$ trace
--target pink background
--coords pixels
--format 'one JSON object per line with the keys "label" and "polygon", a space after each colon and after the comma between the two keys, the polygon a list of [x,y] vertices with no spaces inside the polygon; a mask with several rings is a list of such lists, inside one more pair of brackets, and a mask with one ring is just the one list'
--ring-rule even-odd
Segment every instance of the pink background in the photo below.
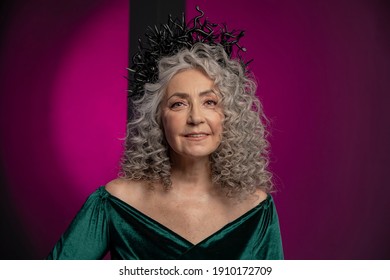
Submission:
{"label": "pink background", "polygon": [[[389,177],[390,133],[389,93],[390,53],[388,6],[385,1],[342,0],[320,1],[301,0],[295,1],[225,1],[187,0],[187,19],[195,15],[194,5],[200,5],[210,20],[227,23],[230,28],[247,30],[242,44],[248,49],[246,57],[254,60],[249,66],[258,78],[259,94],[271,123],[272,169],[278,191],[274,195],[278,208],[286,259],[390,259],[390,209],[388,202],[390,181]],[[35,2],[19,0],[12,2],[2,27],[0,85],[1,218],[1,237],[8,240],[1,250],[1,258],[44,258],[89,194],[116,176],[125,129],[128,46],[129,2],[125,0],[41,1]]]}

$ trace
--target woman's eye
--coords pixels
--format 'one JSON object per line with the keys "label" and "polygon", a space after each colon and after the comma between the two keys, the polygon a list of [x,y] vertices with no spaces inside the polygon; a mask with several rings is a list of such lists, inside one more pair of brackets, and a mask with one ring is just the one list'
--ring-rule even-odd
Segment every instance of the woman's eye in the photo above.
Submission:
{"label": "woman's eye", "polygon": [[172,104],[171,103],[170,108],[176,108],[184,106],[184,103],[182,102],[176,102]]}
{"label": "woman's eye", "polygon": [[217,102],[213,100],[208,100],[204,103],[208,106],[216,106],[217,104]]}

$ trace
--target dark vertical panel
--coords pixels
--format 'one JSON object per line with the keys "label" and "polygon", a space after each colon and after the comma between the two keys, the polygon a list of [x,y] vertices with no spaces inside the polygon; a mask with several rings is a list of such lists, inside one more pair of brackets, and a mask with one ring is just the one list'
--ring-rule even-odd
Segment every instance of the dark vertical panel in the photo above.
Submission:
{"label": "dark vertical panel", "polygon": [[[129,65],[131,65],[131,59],[137,50],[138,44],[138,39],[143,40],[145,31],[148,26],[160,25],[166,22],[168,18],[168,15],[172,15],[172,17],[181,17],[185,9],[185,0],[174,0],[170,1],[158,0],[134,0],[132,1],[130,0],[130,39],[129,46],[130,44],[129,57]],[[129,119],[131,116],[131,104],[129,104],[129,109],[128,113]]]}
{"label": "dark vertical panel", "polygon": [[[34,254],[34,249],[29,239],[24,230],[17,213],[17,205],[14,204],[9,193],[6,177],[5,167],[3,161],[3,150],[0,149],[0,241],[0,259],[3,260],[8,259],[12,260],[19,259],[32,259]],[[0,1],[0,57],[2,56],[5,43],[5,35],[9,24],[10,16],[12,12],[18,4],[10,0]],[[0,95],[5,95],[2,85],[0,83]],[[4,63],[2,59],[0,59],[0,63]]]}

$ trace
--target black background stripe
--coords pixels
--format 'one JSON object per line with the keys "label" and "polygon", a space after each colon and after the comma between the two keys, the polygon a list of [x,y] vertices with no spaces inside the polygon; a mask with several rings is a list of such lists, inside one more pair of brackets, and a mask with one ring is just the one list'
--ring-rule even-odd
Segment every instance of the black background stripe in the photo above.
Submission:
{"label": "black background stripe", "polygon": [[[144,40],[144,34],[148,26],[153,26],[162,24],[167,22],[168,16],[172,14],[172,17],[181,17],[185,9],[185,0],[172,0],[168,1],[164,0],[130,0],[130,16],[129,41],[129,67],[131,64],[131,60],[134,54],[137,50],[139,39]],[[128,118],[131,118],[131,104],[128,104]]]}

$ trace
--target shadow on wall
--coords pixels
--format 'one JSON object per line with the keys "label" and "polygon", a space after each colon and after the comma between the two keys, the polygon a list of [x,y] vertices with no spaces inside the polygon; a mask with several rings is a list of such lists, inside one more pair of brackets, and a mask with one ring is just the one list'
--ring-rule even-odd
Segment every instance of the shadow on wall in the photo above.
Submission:
{"label": "shadow on wall", "polygon": [[15,205],[10,198],[9,194],[7,191],[6,186],[3,166],[1,166],[0,173],[0,236],[1,243],[0,246],[0,259],[32,259],[36,258],[33,246],[30,239],[26,234],[19,218],[18,217]]}

